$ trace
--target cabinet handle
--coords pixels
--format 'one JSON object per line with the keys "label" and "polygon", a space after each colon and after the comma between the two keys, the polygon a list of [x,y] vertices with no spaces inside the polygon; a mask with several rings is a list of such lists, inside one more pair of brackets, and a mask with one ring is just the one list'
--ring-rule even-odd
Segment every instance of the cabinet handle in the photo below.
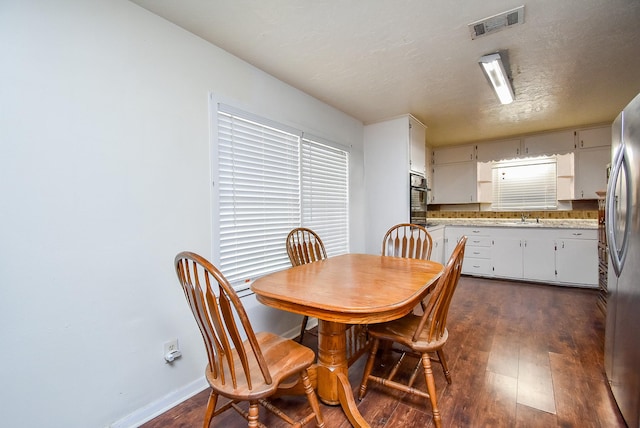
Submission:
{"label": "cabinet handle", "polygon": [[572,234],[575,236],[581,236],[582,234],[583,233],[575,232]]}
{"label": "cabinet handle", "polygon": [[472,233],[480,233],[480,230],[472,230]]}

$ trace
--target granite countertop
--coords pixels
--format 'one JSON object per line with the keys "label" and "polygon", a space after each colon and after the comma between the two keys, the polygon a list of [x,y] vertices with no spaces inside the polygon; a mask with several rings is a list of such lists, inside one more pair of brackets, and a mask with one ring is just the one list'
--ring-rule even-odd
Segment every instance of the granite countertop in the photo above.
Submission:
{"label": "granite countertop", "polygon": [[541,228],[567,228],[594,229],[598,229],[598,220],[594,219],[544,219],[528,218],[523,223],[520,219],[514,218],[428,218],[427,226],[432,227],[441,225],[454,226],[493,227],[512,227]]}

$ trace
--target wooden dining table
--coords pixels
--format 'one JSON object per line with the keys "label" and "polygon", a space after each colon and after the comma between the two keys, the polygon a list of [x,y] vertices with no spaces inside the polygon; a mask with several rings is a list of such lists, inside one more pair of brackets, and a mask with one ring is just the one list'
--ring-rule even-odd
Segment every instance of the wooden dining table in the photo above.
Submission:
{"label": "wooden dining table", "polygon": [[364,254],[345,254],[269,274],[254,281],[251,288],[260,302],[271,307],[318,318],[317,392],[319,397],[325,404],[340,405],[353,427],[369,427],[357,409],[348,377],[347,350],[347,329],[349,325],[379,323],[399,318],[410,312],[430,290],[443,271],[443,264],[431,261]]}

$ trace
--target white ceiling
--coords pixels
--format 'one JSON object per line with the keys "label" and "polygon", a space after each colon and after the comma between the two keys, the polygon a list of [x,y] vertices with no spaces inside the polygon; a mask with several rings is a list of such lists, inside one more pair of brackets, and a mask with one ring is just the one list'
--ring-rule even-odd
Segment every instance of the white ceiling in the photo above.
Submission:
{"label": "white ceiling", "polygon": [[[366,123],[410,113],[428,126],[427,140],[432,145],[455,144],[561,128],[608,122],[640,91],[640,0],[502,0],[179,0],[131,0],[287,83]],[[499,104],[477,62],[481,55],[507,50],[516,100],[506,107]],[[467,24],[517,7],[525,4],[525,23],[472,41]]]}

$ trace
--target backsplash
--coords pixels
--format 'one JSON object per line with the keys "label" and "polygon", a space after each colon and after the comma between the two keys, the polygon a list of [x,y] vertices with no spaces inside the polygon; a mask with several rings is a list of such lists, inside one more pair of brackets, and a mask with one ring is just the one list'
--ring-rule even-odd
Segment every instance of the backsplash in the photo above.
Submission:
{"label": "backsplash", "polygon": [[598,219],[598,209],[594,210],[581,210],[559,211],[470,211],[427,211],[427,218],[517,218],[521,218],[523,214],[529,218],[552,219]]}

